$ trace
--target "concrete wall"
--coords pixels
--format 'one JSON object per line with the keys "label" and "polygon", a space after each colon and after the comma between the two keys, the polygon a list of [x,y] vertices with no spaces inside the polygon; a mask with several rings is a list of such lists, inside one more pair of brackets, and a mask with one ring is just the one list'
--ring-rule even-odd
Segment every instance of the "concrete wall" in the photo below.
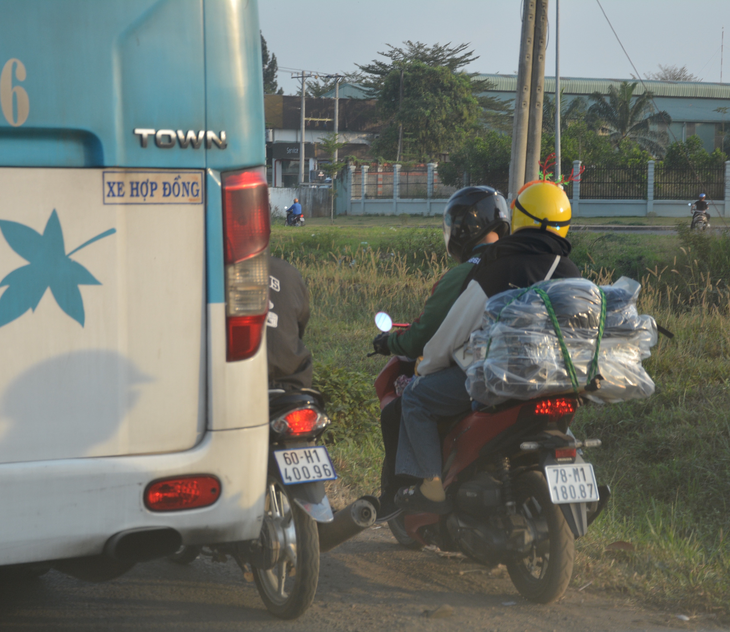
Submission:
{"label": "concrete wall", "polygon": [[305,218],[330,216],[330,187],[277,188],[269,187],[269,197],[272,219],[285,219],[285,210],[291,206],[295,197],[299,199]]}
{"label": "concrete wall", "polygon": [[285,211],[293,202],[294,198],[298,197],[298,190],[295,188],[275,188],[269,187],[269,196],[272,218],[285,218]]}

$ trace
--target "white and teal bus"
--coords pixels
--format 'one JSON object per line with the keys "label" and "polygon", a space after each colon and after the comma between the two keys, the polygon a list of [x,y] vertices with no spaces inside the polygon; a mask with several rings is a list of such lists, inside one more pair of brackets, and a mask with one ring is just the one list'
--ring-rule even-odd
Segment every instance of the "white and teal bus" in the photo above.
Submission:
{"label": "white and teal bus", "polygon": [[29,570],[45,564],[88,579],[112,578],[139,562],[191,545],[253,540],[259,537],[263,517],[269,435],[265,335],[268,275],[269,206],[266,186],[261,48],[256,2],[239,0],[0,0],[0,508],[0,571]]}

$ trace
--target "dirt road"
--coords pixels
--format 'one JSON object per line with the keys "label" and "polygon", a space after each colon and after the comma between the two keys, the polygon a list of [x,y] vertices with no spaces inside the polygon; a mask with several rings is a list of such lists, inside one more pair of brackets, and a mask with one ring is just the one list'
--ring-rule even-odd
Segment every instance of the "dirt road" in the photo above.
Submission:
{"label": "dirt road", "polygon": [[396,631],[521,632],[587,632],[635,630],[729,630],[715,619],[678,612],[661,612],[632,605],[617,597],[571,587],[560,602],[547,606],[532,604],[519,597],[503,569],[488,571],[464,559],[440,556],[434,551],[410,551],[399,546],[386,527],[369,529],[357,538],[328,553],[323,554],[318,592],[313,607],[298,620],[286,623],[272,618],[265,610],[252,584],[246,583],[234,563],[219,564],[203,557],[184,568],[162,560],[138,566],[123,578],[106,584],[88,584],[52,572],[27,585],[0,585],[0,630],[7,631],[101,631],[118,632],[130,630],[221,631],[373,632]]}

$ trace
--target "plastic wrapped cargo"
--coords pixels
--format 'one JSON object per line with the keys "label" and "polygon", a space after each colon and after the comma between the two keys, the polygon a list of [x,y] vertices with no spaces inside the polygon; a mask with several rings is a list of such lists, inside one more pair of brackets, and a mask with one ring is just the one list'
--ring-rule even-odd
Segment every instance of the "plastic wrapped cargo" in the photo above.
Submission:
{"label": "plastic wrapped cargo", "polygon": [[577,392],[594,401],[611,403],[649,397],[654,391],[654,384],[641,364],[657,341],[656,323],[651,316],[637,314],[636,301],[641,287],[638,282],[622,276],[614,285],[600,287],[585,279],[564,279],[541,282],[528,288],[506,291],[487,300],[481,329],[473,332],[469,344],[476,358],[467,371],[467,388],[472,398],[486,405],[495,405],[510,399],[526,400],[556,393]]}

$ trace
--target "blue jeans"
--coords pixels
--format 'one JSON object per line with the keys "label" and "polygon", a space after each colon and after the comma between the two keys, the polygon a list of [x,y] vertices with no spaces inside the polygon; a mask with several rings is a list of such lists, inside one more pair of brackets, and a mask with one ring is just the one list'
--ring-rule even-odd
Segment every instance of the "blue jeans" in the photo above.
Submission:
{"label": "blue jeans", "polygon": [[466,376],[459,366],[453,366],[429,375],[415,377],[408,385],[403,393],[401,422],[396,462],[396,473],[409,475],[420,478],[433,478],[442,475],[441,447],[438,429],[438,422],[460,414],[465,414],[471,410],[471,400],[465,386]]}

